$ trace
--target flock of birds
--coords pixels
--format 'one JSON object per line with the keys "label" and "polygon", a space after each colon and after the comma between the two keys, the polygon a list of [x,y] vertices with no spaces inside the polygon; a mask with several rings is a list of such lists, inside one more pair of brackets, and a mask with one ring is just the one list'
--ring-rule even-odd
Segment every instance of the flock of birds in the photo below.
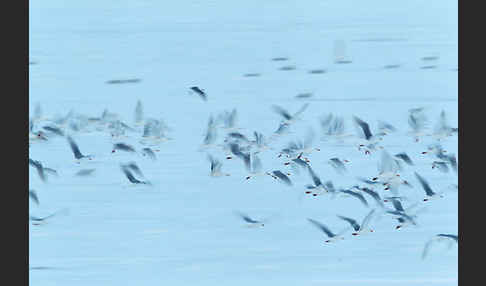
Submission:
{"label": "flock of birds", "polygon": [[[308,174],[309,183],[301,187],[301,197],[329,196],[333,199],[343,197],[353,198],[371,210],[361,219],[337,215],[348,227],[336,233],[324,222],[311,218],[306,218],[309,223],[325,235],[324,243],[329,243],[344,239],[350,230],[352,237],[373,232],[373,221],[385,217],[397,221],[396,229],[417,225],[418,216],[432,200],[441,199],[449,191],[457,191],[457,184],[451,184],[450,188],[439,191],[415,170],[414,175],[423,193],[423,198],[414,202],[400,190],[404,188],[417,188],[400,175],[405,168],[414,168],[415,160],[405,150],[396,154],[390,154],[385,147],[386,139],[399,131],[392,124],[379,120],[377,129],[372,130],[366,121],[356,115],[350,118],[355,131],[347,131],[345,118],[331,113],[321,117],[319,123],[322,131],[321,146],[315,147],[315,132],[310,128],[304,138],[291,141],[283,148],[276,150],[276,143],[291,135],[291,130],[307,111],[310,104],[306,103],[294,113],[274,104],[271,108],[280,121],[274,133],[267,135],[255,131],[249,136],[237,123],[237,109],[229,110],[209,117],[205,133],[198,151],[206,153],[210,177],[227,177],[232,175],[223,171],[223,161],[239,161],[247,174],[243,179],[248,180],[261,176],[268,176],[284,186],[294,186],[292,175]],[[53,137],[63,137],[66,141],[66,147],[71,150],[76,163],[81,164],[85,161],[96,160],[96,156],[83,153],[74,138],[86,132],[97,131],[107,133],[113,144],[111,153],[122,152],[141,155],[156,162],[160,144],[171,139],[168,135],[171,129],[163,120],[145,117],[142,103],[139,99],[134,110],[135,119],[132,125],[106,109],[99,117],[91,117],[70,111],[67,115],[54,118],[44,118],[40,104],[37,105],[29,125],[29,144],[48,144]],[[335,186],[332,180],[323,181],[313,168],[312,154],[332,144],[351,144],[362,157],[379,152],[380,158],[376,175],[370,178],[357,176],[355,181],[344,187]],[[448,124],[445,111],[441,112],[434,128],[430,128],[425,108],[409,109],[408,118],[410,142],[418,145],[425,137],[433,138],[436,143],[426,146],[421,158],[428,158],[429,167],[445,174],[457,174],[457,157],[443,149],[441,142],[456,135],[458,130]],[[120,164],[120,172],[131,185],[152,185],[135,161]],[[427,256],[432,245],[443,242],[450,246],[459,241],[456,234],[439,233],[425,243],[422,258]],[[50,176],[59,176],[58,171],[33,158],[29,158],[29,163],[35,170],[42,182],[47,182]],[[349,160],[335,156],[326,162],[340,175],[347,173]],[[281,164],[281,169],[264,169],[260,156],[264,153],[270,153]],[[236,210],[235,214],[251,227],[263,227],[266,221],[256,219]],[[64,209],[44,217],[29,215],[33,225],[42,225],[56,215],[69,213]],[[194,86],[189,88],[190,93],[198,96],[206,102],[209,96],[203,89]],[[35,205],[40,205],[41,199],[35,190],[29,189],[29,198]],[[91,176],[96,169],[81,169],[75,176]],[[138,138],[139,148],[122,141],[128,137]]]}

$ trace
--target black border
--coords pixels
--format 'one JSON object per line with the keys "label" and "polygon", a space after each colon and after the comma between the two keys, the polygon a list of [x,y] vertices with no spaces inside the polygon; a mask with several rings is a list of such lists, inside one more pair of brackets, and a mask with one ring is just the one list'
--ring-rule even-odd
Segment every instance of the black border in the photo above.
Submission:
{"label": "black border", "polygon": [[28,9],[30,0],[5,2],[2,11],[3,40],[1,45],[2,51],[2,68],[4,72],[2,88],[3,108],[2,116],[3,130],[3,155],[3,166],[2,179],[4,183],[2,190],[3,194],[1,212],[3,228],[2,237],[2,259],[4,263],[1,280],[6,284],[23,285],[29,285],[29,236],[29,207],[28,190],[29,186],[28,171],[28,139],[26,138],[28,125],[29,73],[29,48],[28,44],[29,38],[29,16]]}

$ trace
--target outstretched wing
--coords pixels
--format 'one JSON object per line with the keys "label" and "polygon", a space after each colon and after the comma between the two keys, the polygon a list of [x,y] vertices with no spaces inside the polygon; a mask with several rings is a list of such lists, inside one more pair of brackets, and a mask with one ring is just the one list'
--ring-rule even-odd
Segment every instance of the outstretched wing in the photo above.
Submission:
{"label": "outstretched wing", "polygon": [[67,139],[72,151],[73,152],[76,159],[80,159],[84,157],[81,153],[78,146],[72,138],[71,136],[68,136]]}
{"label": "outstretched wing", "polygon": [[308,218],[307,219],[308,221],[316,227],[318,228],[325,233],[328,237],[332,238],[332,237],[336,236],[327,226],[315,220]]}
{"label": "outstretched wing", "polygon": [[357,222],[357,221],[351,218],[346,217],[338,215],[336,216],[341,219],[346,221],[347,222],[352,226],[355,231],[359,231],[360,230],[360,226]]}
{"label": "outstretched wing", "polygon": [[355,116],[353,116],[353,119],[356,124],[358,124],[359,128],[360,126],[364,134],[366,140],[369,140],[372,136],[372,134],[369,127],[368,123],[365,122],[359,118]]}

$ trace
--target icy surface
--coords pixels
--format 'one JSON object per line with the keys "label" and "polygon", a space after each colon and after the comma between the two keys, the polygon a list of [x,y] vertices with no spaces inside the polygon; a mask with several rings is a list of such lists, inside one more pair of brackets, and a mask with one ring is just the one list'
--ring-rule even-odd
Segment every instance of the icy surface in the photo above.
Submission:
{"label": "icy surface", "polygon": [[[209,163],[204,152],[199,151],[210,114],[217,115],[226,110],[237,109],[239,131],[250,137],[255,130],[269,136],[276,130],[281,119],[270,107],[276,104],[294,113],[306,102],[310,103],[301,120],[291,125],[291,132],[270,145],[274,148],[260,154],[264,170],[291,170],[277,154],[288,142],[302,137],[310,126],[316,131],[315,147],[322,149],[309,155],[310,163],[322,181],[332,180],[335,186],[346,188],[358,184],[356,177],[376,177],[380,151],[366,155],[351,143],[342,145],[321,141],[320,117],[331,112],[345,118],[348,133],[356,134],[350,116],[355,115],[368,122],[374,131],[380,119],[390,123],[399,130],[384,137],[382,144],[391,155],[405,150],[415,163],[415,167],[405,166],[402,174],[415,188],[400,187],[400,193],[410,199],[404,206],[420,200],[426,195],[412,173],[416,171],[426,178],[436,192],[458,183],[456,172],[443,173],[431,168],[431,158],[421,154],[434,139],[429,136],[416,143],[408,134],[407,116],[410,108],[424,107],[432,129],[443,109],[451,126],[457,127],[458,82],[457,1],[309,1],[90,1],[30,0],[30,61],[36,63],[29,66],[30,118],[38,102],[46,119],[68,114],[69,109],[95,118],[106,108],[132,126],[137,99],[143,103],[145,116],[164,120],[171,129],[167,134],[172,140],[159,143],[156,162],[137,154],[111,153],[113,141],[107,131],[77,132],[68,130],[84,153],[94,155],[94,160],[77,164],[65,138],[50,136],[48,141],[31,143],[29,156],[58,171],[60,177],[50,176],[44,184],[30,166],[29,187],[37,191],[41,205],[30,204],[30,215],[41,216],[66,208],[67,214],[54,217],[43,225],[29,227],[30,285],[298,285],[457,285],[457,244],[448,250],[442,247],[433,248],[425,260],[420,258],[425,243],[436,233],[457,234],[457,191],[447,191],[443,198],[425,203],[429,207],[417,217],[418,225],[395,230],[397,221],[387,216],[372,221],[373,233],[355,237],[348,232],[344,240],[326,245],[327,236],[305,220],[312,218],[324,223],[336,233],[348,226],[337,214],[361,220],[370,211],[355,198],[322,196],[314,197],[304,196],[305,185],[312,182],[306,171],[290,175],[294,186],[288,187],[266,175],[245,181],[247,173],[240,159],[226,160],[223,151],[209,151],[223,163],[222,170],[232,176],[214,178],[209,176]],[[120,170],[119,164],[135,160],[152,186],[131,186]],[[249,228],[233,211],[242,211],[256,219],[268,219],[263,228]],[[335,65],[333,47],[337,40],[345,41],[345,57],[353,62]],[[327,162],[332,157],[347,158],[347,173],[341,176]],[[457,134],[440,142],[448,153],[457,153]],[[141,133],[127,132],[128,139],[119,140],[141,149]],[[188,90],[192,86],[199,86],[208,93],[207,103]],[[75,177],[76,171],[89,168],[97,169],[92,177]],[[139,83],[107,84],[109,80],[141,78]],[[294,98],[301,93],[313,93],[311,98]],[[438,56],[436,61],[422,61],[422,57]],[[218,142],[224,138],[224,130],[218,128]],[[287,57],[288,61],[271,61],[277,57]],[[294,70],[279,70],[284,66],[295,66]],[[49,121],[45,120],[36,124],[38,129]],[[395,68],[383,68],[388,65],[401,65]],[[256,72],[259,77],[244,77]],[[308,73],[320,69],[326,73]],[[374,201],[367,197],[372,209]]]}

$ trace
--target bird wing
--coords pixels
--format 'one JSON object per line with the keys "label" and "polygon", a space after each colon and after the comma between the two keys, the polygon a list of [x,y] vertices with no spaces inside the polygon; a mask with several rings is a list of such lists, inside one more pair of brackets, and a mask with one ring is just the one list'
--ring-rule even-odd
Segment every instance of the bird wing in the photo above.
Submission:
{"label": "bird wing", "polygon": [[364,230],[366,227],[367,229],[367,227],[371,220],[375,212],[375,209],[374,209],[370,211],[363,220],[361,224],[361,226],[360,230]]}
{"label": "bird wing", "polygon": [[360,225],[357,222],[357,221],[351,218],[346,217],[338,215],[336,216],[341,219],[346,221],[347,222],[352,226],[355,231],[358,231],[360,229]]}
{"label": "bird wing", "polygon": [[341,192],[348,194],[354,197],[359,199],[365,206],[368,206],[368,204],[366,200],[362,194],[358,193],[348,190],[341,190]]}
{"label": "bird wing", "polygon": [[387,173],[396,173],[399,169],[399,167],[391,156],[387,151],[383,149],[382,151],[381,158],[378,170],[380,174]]}
{"label": "bird wing", "polygon": [[360,190],[361,190],[369,195],[382,207],[384,207],[384,204],[381,198],[378,193],[370,189],[366,188],[360,188]]}
{"label": "bird wing", "polygon": [[331,122],[333,118],[333,114],[331,113],[326,116],[321,117],[320,120],[321,127],[324,132],[326,132],[328,129]]}
{"label": "bird wing", "polygon": [[29,198],[31,198],[38,206],[39,204],[39,200],[37,194],[35,190],[30,189],[29,192]]}
{"label": "bird wing", "polygon": [[423,261],[423,259],[425,259],[428,254],[429,251],[431,246],[434,242],[436,242],[435,236],[434,238],[433,238],[426,242],[423,249],[421,257]]}
{"label": "bird wing", "polygon": [[277,170],[272,172],[274,173],[273,174],[283,181],[286,185],[291,186],[292,184],[291,180],[283,173],[281,171]]}
{"label": "bird wing", "polygon": [[311,167],[310,165],[307,165],[309,173],[316,187],[320,186],[321,184],[322,186],[322,183],[320,179],[315,173]]}
{"label": "bird wing", "polygon": [[140,181],[136,179],[133,175],[128,169],[127,167],[123,166],[122,165],[121,169],[125,175],[131,183],[141,183]]}
{"label": "bird wing", "polygon": [[252,167],[251,165],[253,173],[257,173],[261,172],[262,168],[262,164],[260,158],[255,154],[253,154],[251,159]]}
{"label": "bird wing", "polygon": [[369,124],[365,122],[359,118],[355,116],[353,116],[353,118],[354,122],[360,126],[364,134],[366,140],[369,140],[372,136],[372,134],[369,127]]}
{"label": "bird wing", "polygon": [[143,108],[142,104],[140,100],[138,100],[135,109],[135,122],[141,122],[143,119]]}
{"label": "bird wing", "polygon": [[427,181],[416,172],[414,173],[416,177],[419,181],[425,191],[427,196],[433,196],[435,194],[430,187]]}
{"label": "bird wing", "polygon": [[402,152],[397,154],[396,153],[395,157],[402,159],[404,162],[411,166],[415,165],[414,164],[412,160],[410,158],[405,152]]}
{"label": "bird wing", "polygon": [[68,136],[67,139],[71,148],[72,152],[73,152],[76,159],[80,159],[80,158],[84,157],[81,153],[78,146],[72,138],[71,136]]}
{"label": "bird wing", "polygon": [[246,214],[239,211],[235,211],[234,213],[240,217],[245,221],[249,223],[259,223],[259,221],[257,221],[251,218]]}
{"label": "bird wing", "polygon": [[336,236],[327,226],[315,220],[308,218],[307,219],[308,221],[316,227],[318,228],[325,233],[328,237],[332,238],[332,237]]}
{"label": "bird wing", "polygon": [[273,111],[279,114],[285,118],[287,120],[289,120],[293,117],[287,112],[289,111],[287,111],[281,107],[276,105],[273,105],[272,107]]}
{"label": "bird wing", "polygon": [[394,198],[389,199],[391,200],[394,207],[397,211],[405,212],[403,211],[405,211],[400,201]]}

